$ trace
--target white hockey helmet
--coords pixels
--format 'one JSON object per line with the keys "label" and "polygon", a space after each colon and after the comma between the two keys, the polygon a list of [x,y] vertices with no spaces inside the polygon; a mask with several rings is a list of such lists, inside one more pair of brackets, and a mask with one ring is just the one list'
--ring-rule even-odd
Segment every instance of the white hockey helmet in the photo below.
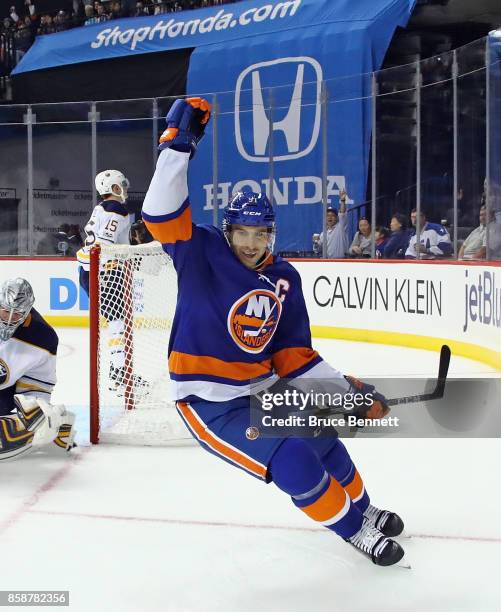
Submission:
{"label": "white hockey helmet", "polygon": [[14,278],[4,282],[0,289],[0,341],[3,342],[11,338],[18,327],[25,321],[29,314],[35,300],[32,288],[29,282],[22,278]]}
{"label": "white hockey helmet", "polygon": [[[129,188],[130,184],[128,180],[123,173],[117,170],[106,170],[97,174],[95,178],[95,187],[100,196],[111,195],[118,197],[122,203],[125,203],[126,197],[126,190]],[[112,186],[117,186],[118,190],[114,191]]]}

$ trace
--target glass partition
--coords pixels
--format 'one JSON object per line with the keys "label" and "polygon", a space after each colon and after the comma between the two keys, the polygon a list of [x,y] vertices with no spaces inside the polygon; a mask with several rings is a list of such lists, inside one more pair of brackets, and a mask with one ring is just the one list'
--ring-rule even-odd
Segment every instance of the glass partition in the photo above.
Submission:
{"label": "glass partition", "polygon": [[457,177],[458,194],[457,198],[458,244],[458,253],[461,258],[472,259],[480,259],[485,257],[485,249],[472,244],[473,233],[480,225],[480,208],[486,201],[485,187],[487,174],[486,165],[486,132],[487,128],[486,97],[486,40],[482,39],[460,48],[455,52],[457,65]]}
{"label": "glass partition", "polygon": [[0,180],[0,254],[7,255],[27,254],[29,252],[27,231],[28,221],[28,146],[28,129],[26,123],[28,106],[2,106],[0,110]]}
{"label": "glass partition", "polygon": [[487,181],[488,185],[488,198],[486,198],[487,235],[486,244],[488,258],[495,260],[501,260],[501,109],[501,29],[499,33],[495,33],[489,38],[487,52],[488,59],[487,66],[487,150],[486,154],[488,159]]}
{"label": "glass partition", "polygon": [[32,138],[32,178],[33,184],[30,220],[27,229],[30,254],[43,255],[74,256],[82,242],[83,228],[92,210],[92,192],[90,188],[92,177],[92,134],[90,114],[92,104],[86,103],[44,104],[32,106],[31,124]]}
{"label": "glass partition", "polygon": [[[501,258],[501,174],[501,116],[501,36],[494,35],[419,62],[419,48],[409,53],[409,63],[370,74],[355,75],[327,81],[315,80],[315,66],[299,63],[278,79],[291,84],[268,87],[266,71],[244,74],[235,91],[205,94],[214,108],[204,141],[190,167],[189,184],[195,222],[221,224],[221,212],[235,191],[245,189],[265,191],[277,209],[277,252],[293,257],[484,258]],[[129,213],[137,217],[156,163],[158,135],[164,130],[164,117],[174,99],[162,98],[114,101],[4,106],[0,108],[1,167],[0,194],[0,255],[74,255],[86,220],[98,199],[93,185],[95,173],[108,168],[121,169],[130,181]],[[432,223],[443,238],[442,251],[428,249],[426,233]],[[347,232],[342,241],[332,239],[333,229],[342,219]],[[347,212],[343,220],[338,213],[345,193]],[[408,252],[408,242],[415,232],[417,248]],[[419,209],[425,216],[411,213]]]}
{"label": "glass partition", "polygon": [[121,171],[130,181],[128,204],[129,211],[136,219],[140,214],[141,206],[154,169],[156,158],[156,150],[158,139],[158,116],[157,107],[154,100],[149,99],[103,102],[95,103],[96,119],[96,172],[108,169],[116,169]]}

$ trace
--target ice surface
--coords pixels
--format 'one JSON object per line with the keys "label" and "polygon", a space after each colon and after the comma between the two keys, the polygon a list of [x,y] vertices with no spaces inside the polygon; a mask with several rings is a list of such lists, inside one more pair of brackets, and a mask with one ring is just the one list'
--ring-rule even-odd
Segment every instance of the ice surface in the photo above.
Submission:
{"label": "ice surface", "polygon": [[[497,486],[501,448],[500,439],[355,439],[345,441],[375,503],[399,511],[412,538],[402,541],[413,569],[375,567],[329,531],[316,526],[272,485],[267,486],[196,447],[152,448],[87,445],[88,359],[85,330],[61,329],[59,382],[53,397],[77,412],[80,447],[69,456],[45,453],[1,465],[0,540],[3,555],[1,589],[70,589],[70,611],[173,612],[319,611],[498,611],[501,607],[501,587],[497,569],[501,552],[500,494]],[[364,376],[393,374],[435,376],[437,354],[418,350],[322,340],[315,345],[338,369]],[[483,365],[454,357],[451,366],[453,373],[469,376],[487,371]]]}

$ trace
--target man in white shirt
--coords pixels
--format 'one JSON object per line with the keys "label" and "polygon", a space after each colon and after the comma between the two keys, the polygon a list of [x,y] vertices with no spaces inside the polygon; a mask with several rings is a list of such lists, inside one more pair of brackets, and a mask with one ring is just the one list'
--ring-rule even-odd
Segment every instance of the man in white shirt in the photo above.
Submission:
{"label": "man in white shirt", "polygon": [[486,259],[486,209],[485,205],[482,205],[479,214],[479,221],[480,225],[470,233],[459,250],[458,257],[460,259],[474,260],[475,259]]}
{"label": "man in white shirt", "polygon": [[[346,201],[347,195],[345,191],[341,191],[339,201],[340,205],[339,212],[332,207],[327,208],[326,217],[326,258],[333,259],[345,258],[347,252],[349,247],[349,242],[347,232],[347,224]],[[313,235],[314,251],[321,256],[323,252],[324,234],[322,233]]]}

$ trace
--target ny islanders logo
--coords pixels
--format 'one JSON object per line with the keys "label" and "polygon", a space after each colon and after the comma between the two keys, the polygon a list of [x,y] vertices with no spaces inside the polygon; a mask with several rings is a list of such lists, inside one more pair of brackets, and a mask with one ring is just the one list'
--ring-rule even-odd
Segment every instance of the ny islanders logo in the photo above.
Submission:
{"label": "ny islanders logo", "polygon": [[8,382],[9,376],[9,369],[6,363],[6,362],[1,359],[0,360],[0,385],[2,385]]}
{"label": "ny islanders logo", "polygon": [[273,336],[276,330],[282,310],[282,301],[270,290],[252,290],[237,300],[230,309],[227,320],[228,330],[236,344],[244,351],[250,353],[257,353],[262,352]]}

